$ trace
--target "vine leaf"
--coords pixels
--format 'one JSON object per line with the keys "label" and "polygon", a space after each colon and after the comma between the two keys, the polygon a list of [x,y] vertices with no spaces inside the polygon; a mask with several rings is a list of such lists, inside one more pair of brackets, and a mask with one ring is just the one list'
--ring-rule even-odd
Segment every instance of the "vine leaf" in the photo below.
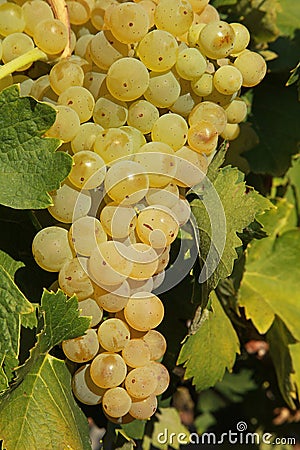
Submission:
{"label": "vine leaf", "polygon": [[[0,392],[8,388],[8,384],[12,376],[12,371],[18,364],[18,358],[20,342],[20,337],[21,325],[26,326],[31,328],[36,326],[35,310],[34,306],[30,303],[18,288],[14,282],[14,276],[16,271],[25,265],[14,260],[4,252],[0,251]],[[28,321],[23,318],[28,318],[29,315],[32,320]]]}
{"label": "vine leaf", "polygon": [[84,334],[89,325],[89,318],[79,316],[77,297],[67,298],[62,291],[51,293],[45,290],[42,297],[41,304],[44,320],[44,326],[38,337],[37,344],[31,351],[30,357],[23,366],[18,369],[16,383],[0,400],[0,439],[3,439],[3,447],[7,450],[22,450],[26,448],[43,448],[43,450],[54,450],[68,448],[86,450],[91,450],[88,425],[85,417],[77,405],[71,391],[71,376],[64,362],[48,354],[52,347],[63,340],[68,339]]}
{"label": "vine leaf", "polygon": [[0,204],[19,209],[41,209],[49,206],[53,203],[49,192],[59,188],[61,183],[69,174],[72,164],[72,158],[64,152],[56,151],[61,142],[57,139],[51,138],[43,138],[42,136],[53,124],[57,113],[51,106],[38,102],[31,97],[20,97],[19,87],[14,85],[0,92],[0,106],[1,110],[0,123]]}
{"label": "vine leaf", "polygon": [[239,339],[229,319],[225,313],[215,293],[212,292],[210,298],[211,304],[211,308],[207,313],[206,318],[200,322],[200,325],[195,333],[187,338],[181,349],[178,359],[178,364],[183,364],[186,369],[185,374],[185,379],[193,378],[193,382],[198,390],[203,390],[215,385],[219,381],[223,378],[226,368],[230,371],[234,365],[236,354],[240,352],[239,347]]}

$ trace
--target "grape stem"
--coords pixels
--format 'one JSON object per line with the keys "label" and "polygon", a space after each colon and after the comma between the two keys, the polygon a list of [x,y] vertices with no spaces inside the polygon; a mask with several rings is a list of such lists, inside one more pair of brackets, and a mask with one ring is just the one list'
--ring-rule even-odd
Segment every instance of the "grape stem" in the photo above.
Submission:
{"label": "grape stem", "polygon": [[0,67],[0,79],[1,79],[16,71],[19,71],[23,67],[30,63],[32,63],[38,60],[47,60],[47,55],[38,48],[36,46],[35,48],[18,57],[7,63],[1,66]]}

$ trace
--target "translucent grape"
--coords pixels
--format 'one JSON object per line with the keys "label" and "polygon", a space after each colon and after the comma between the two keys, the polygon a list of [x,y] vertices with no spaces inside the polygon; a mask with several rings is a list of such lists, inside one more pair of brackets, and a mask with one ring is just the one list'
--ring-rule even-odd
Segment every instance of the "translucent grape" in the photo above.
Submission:
{"label": "translucent grape", "polygon": [[139,331],[149,331],[149,330],[157,327],[161,322],[163,318],[164,314],[164,308],[163,304],[159,298],[153,294],[145,292],[141,292],[132,295],[129,299],[124,309],[124,313],[126,320],[131,327]]}
{"label": "translucent grape", "polygon": [[85,7],[78,1],[70,0],[66,0],[66,5],[67,5],[70,22],[71,24],[76,25],[81,25],[86,23],[89,19],[89,11],[87,11]]}
{"label": "translucent grape", "polygon": [[148,16],[149,22],[149,29],[153,27],[154,25],[154,14],[156,7],[155,3],[153,1],[149,0],[141,0],[139,3],[139,5],[143,7],[145,10]]}
{"label": "translucent grape", "polygon": [[153,290],[153,279],[152,277],[145,280],[140,280],[128,278],[128,281],[127,279],[130,289],[130,295],[143,291],[150,292]]}
{"label": "translucent grape", "polygon": [[175,240],[178,233],[178,222],[170,209],[159,205],[151,205],[139,213],[136,230],[141,241],[155,248],[163,248],[168,245],[169,245]]}
{"label": "translucent grape", "polygon": [[156,396],[152,394],[144,399],[140,400],[134,399],[132,399],[132,403],[131,407],[129,411],[130,415],[136,419],[141,420],[146,420],[152,416],[156,411],[157,407],[157,400]]}
{"label": "translucent grape", "polygon": [[164,337],[161,333],[155,330],[150,330],[142,337],[143,341],[145,341],[150,351],[150,359],[155,361],[160,359],[161,358],[162,358],[166,351],[167,347],[166,339]]}
{"label": "translucent grape", "polygon": [[205,101],[196,105],[191,112],[188,119],[189,125],[192,126],[196,124],[200,121],[203,120],[210,122],[215,125],[217,130],[218,134],[221,134],[225,128],[227,121],[226,113],[222,107],[212,102]]}
{"label": "translucent grape", "polygon": [[123,57],[128,56],[128,49],[127,45],[120,42],[115,38],[109,30],[104,30],[94,35],[90,42],[90,45],[89,45],[91,57],[94,63],[101,69],[108,70],[112,63],[119,59]]}
{"label": "translucent grape", "polygon": [[233,48],[231,52],[233,54],[237,54],[241,52],[246,49],[250,41],[250,34],[248,30],[243,24],[237,23],[230,23],[230,25],[233,29],[235,34],[235,39]]}
{"label": "translucent grape", "polygon": [[77,257],[65,262],[59,271],[59,275],[58,280],[60,288],[70,297],[75,294],[79,300],[83,300],[92,296],[94,291],[93,286],[90,280],[80,262]]}
{"label": "translucent grape", "polygon": [[203,120],[196,123],[189,128],[188,135],[188,143],[191,148],[196,151],[200,153],[204,153],[208,155],[216,149],[218,140],[218,132],[216,127],[213,123]]}
{"label": "translucent grape", "polygon": [[196,95],[191,91],[190,86],[191,82],[187,80],[179,79],[180,83],[180,87],[181,91],[179,96],[175,102],[169,107],[170,111],[178,114],[185,118],[187,117],[197,102],[201,101],[201,99],[196,97]]}
{"label": "translucent grape", "polygon": [[[2,44],[2,59],[4,64],[24,54],[28,51],[32,50],[34,48],[34,44],[31,38],[24,33],[12,33],[3,39]],[[28,63],[19,70],[25,70],[29,68],[32,63]]]}
{"label": "translucent grape", "polygon": [[207,66],[207,62],[203,55],[202,55],[198,49],[194,48],[188,48],[183,50],[178,53],[177,61],[175,66],[178,74],[183,78],[188,80],[192,80],[201,76],[205,71]]}
{"label": "translucent grape", "polygon": [[71,145],[73,153],[76,153],[85,150],[93,150],[94,143],[97,136],[104,128],[96,123],[91,122],[87,122],[80,125],[79,129],[75,136],[71,141]]}
{"label": "translucent grape", "polygon": [[193,10],[191,5],[189,1],[185,0],[160,0],[157,6],[154,14],[154,18],[155,24],[158,29],[166,30],[175,36],[180,36],[187,32],[193,21]]}
{"label": "translucent grape", "polygon": [[34,29],[33,37],[36,45],[43,51],[48,54],[53,55],[57,54],[62,52],[66,46],[68,41],[68,32],[66,27],[60,20],[56,19],[46,19],[37,23]]}
{"label": "translucent grape", "polygon": [[157,273],[161,273],[167,266],[169,262],[170,256],[170,246],[168,246],[163,249],[158,249],[156,250],[158,255],[159,256],[158,261]]}
{"label": "translucent grape", "polygon": [[103,315],[103,309],[99,307],[96,301],[92,298],[88,298],[79,302],[78,308],[79,308],[81,317],[82,316],[91,316],[90,328],[92,328],[99,324],[99,323],[102,319]]}
{"label": "translucent grape", "polygon": [[238,55],[238,56],[234,62],[234,66],[241,72],[243,79],[242,85],[246,87],[251,87],[255,86],[261,82],[264,77],[266,73],[267,68],[266,63],[263,57],[259,54],[255,52],[249,51],[245,51]]}
{"label": "translucent grape", "polygon": [[106,79],[106,84],[109,91],[113,96],[119,100],[126,101],[132,101],[144,94],[149,85],[149,74],[145,65],[137,59],[127,57],[129,58],[123,58],[116,61],[111,65],[108,71]]}
{"label": "translucent grape", "polygon": [[120,127],[120,129],[126,132],[130,138],[133,146],[133,153],[135,153],[139,151],[140,147],[144,145],[146,141],[145,137],[141,131],[136,128],[132,126],[124,126]]}
{"label": "translucent grape", "polygon": [[[149,205],[157,205],[157,204],[171,208],[178,201],[179,197],[179,193],[177,185],[175,183],[171,183],[162,188],[163,189],[157,188],[150,188],[146,196],[146,200]],[[177,174],[177,168],[176,171]]]}
{"label": "translucent grape", "polygon": [[7,2],[0,5],[0,35],[4,36],[8,36],[10,34],[23,31],[25,27],[25,21],[22,8],[14,3]]}
{"label": "translucent grape", "polygon": [[222,132],[221,137],[226,140],[230,140],[229,141],[236,139],[239,136],[240,130],[239,124],[236,123],[232,124],[228,123],[226,126],[224,131]]}
{"label": "translucent grape", "polygon": [[158,265],[158,258],[156,253],[152,247],[146,244],[142,243],[136,243],[128,246],[126,254],[128,258],[133,264],[132,270],[130,274],[130,278],[140,280],[146,280],[152,276],[156,272]]}
{"label": "translucent grape", "polygon": [[32,251],[34,259],[41,268],[50,272],[58,272],[67,260],[71,260],[73,256],[72,250],[69,244],[68,237],[68,232],[63,228],[52,226],[40,230],[35,236],[32,243]]}
{"label": "translucent grape", "polygon": [[107,96],[98,98],[95,104],[93,115],[93,120],[104,128],[119,127],[125,124],[127,120],[128,115],[128,111],[126,103],[120,101],[111,96]]}
{"label": "translucent grape", "polygon": [[206,23],[193,23],[189,29],[188,31],[187,40],[189,47],[199,47],[198,42],[199,36],[202,29],[204,28],[205,24]]}
{"label": "translucent grape", "polygon": [[149,85],[148,89],[144,93],[145,99],[157,107],[161,108],[165,108],[169,107],[175,103],[178,98],[180,94],[180,85],[178,81],[172,72],[168,71],[163,73],[155,72],[151,72],[150,76]]}
{"label": "translucent grape", "polygon": [[178,50],[178,44],[173,35],[163,30],[153,30],[144,37],[139,44],[137,49],[137,53],[140,59],[148,69],[158,72],[163,72],[172,68],[176,62]]}
{"label": "translucent grape", "polygon": [[74,374],[72,378],[72,390],[76,398],[82,403],[89,405],[96,405],[101,403],[105,389],[103,389],[94,384],[90,377],[89,372],[90,364],[85,365],[80,367]]}
{"label": "translucent grape", "polygon": [[59,95],[67,89],[72,86],[82,86],[84,79],[84,71],[79,65],[68,60],[64,59],[55,64],[52,68],[49,74],[49,79],[51,87],[55,92]]}
{"label": "translucent grape", "polygon": [[126,376],[127,370],[126,365],[122,357],[118,354],[114,353],[104,352],[96,356],[92,362],[90,368],[90,374],[93,382],[98,386],[105,389],[119,386],[124,380]]}
{"label": "translucent grape", "polygon": [[213,89],[211,93],[203,98],[204,101],[209,101],[217,104],[220,106],[224,107],[228,105],[237,95],[237,93],[235,93],[231,95],[227,95],[220,93],[214,86]]}
{"label": "translucent grape", "polygon": [[111,417],[115,417],[116,418],[121,417],[125,415],[129,412],[132,402],[131,398],[124,388],[120,387],[116,387],[114,388],[108,389],[105,393],[103,397],[103,403],[102,401],[104,411]]}
{"label": "translucent grape", "polygon": [[200,14],[196,14],[194,17],[194,21],[196,21],[198,23],[203,23],[207,24],[213,22],[218,21],[220,20],[220,16],[216,8],[213,6],[209,4],[208,4]]}
{"label": "translucent grape", "polygon": [[152,361],[147,367],[151,368],[155,373],[155,374],[157,381],[157,386],[154,392],[155,395],[160,395],[164,392],[165,392],[168,387],[170,382],[170,378],[169,373],[165,366],[163,364],[156,362]]}
{"label": "translucent grape", "polygon": [[122,356],[124,360],[127,365],[133,368],[140,367],[144,366],[150,362],[150,350],[147,344],[144,340],[140,339],[130,339],[125,346],[122,351]]}
{"label": "translucent grape", "polygon": [[191,87],[194,93],[199,96],[207,96],[212,93],[213,89],[213,75],[206,73],[204,73],[200,78],[196,80],[192,80],[191,85]]}
{"label": "translucent grape", "polygon": [[121,161],[114,164],[109,170],[106,176],[104,184],[105,184],[105,188],[109,196],[115,201],[124,205],[128,205],[136,203],[142,199],[148,191],[149,183],[149,178],[143,166],[137,162],[131,161]]}
{"label": "translucent grape", "polygon": [[174,155],[174,150],[167,144],[163,142],[148,142],[139,149],[139,152],[135,154],[134,161],[142,165],[146,170],[149,175],[149,183],[151,187],[163,187],[170,183],[172,177],[176,171],[176,161]]}
{"label": "translucent grape", "polygon": [[93,36],[92,34],[85,34],[77,39],[74,51],[74,54],[79,56],[82,58],[84,58],[88,49],[90,41],[92,40]]}
{"label": "translucent grape", "polygon": [[157,386],[157,380],[155,376],[155,372],[148,366],[140,367],[131,370],[128,374],[125,380],[125,386],[127,391],[129,395],[137,399],[142,399],[147,397],[151,395],[155,390]]}
{"label": "translucent grape", "polygon": [[[176,151],[184,145],[187,139],[188,126],[184,118],[178,114],[170,113],[160,116],[154,124],[152,129],[151,136],[152,141],[158,141],[166,143]],[[168,130],[168,133],[165,131]]]}
{"label": "translucent grape", "polygon": [[227,118],[228,123],[233,124],[239,123],[243,121],[246,117],[247,115],[247,104],[243,100],[239,98],[235,98],[229,105],[224,108]]}
{"label": "translucent grape", "polygon": [[142,132],[142,133],[147,134],[152,131],[153,126],[156,121],[159,117],[159,111],[152,103],[145,100],[138,100],[130,105],[128,111],[128,119],[127,121],[128,125],[132,126],[136,128]]}
{"label": "translucent grape", "polygon": [[148,30],[149,26],[149,18],[147,13],[144,8],[137,4],[128,2],[126,2],[116,6],[116,7],[112,9],[110,16],[110,28],[113,35],[120,41],[124,43],[135,43],[140,41],[146,34]]}
{"label": "translucent grape", "polygon": [[205,54],[208,58],[216,59],[223,58],[230,54],[232,50],[234,45],[235,35],[234,31],[228,23],[223,21],[214,21],[209,23],[202,29],[200,33],[198,42],[201,52]]}
{"label": "translucent grape", "polygon": [[65,142],[70,142],[76,135],[80,129],[80,121],[77,112],[67,106],[59,105],[55,105],[56,114],[56,118],[54,123],[45,134],[47,137],[51,137],[59,139]]}
{"label": "translucent grape", "polygon": [[137,220],[136,212],[133,207],[120,205],[113,203],[108,203],[101,211],[100,216],[100,220],[103,227],[107,233],[115,239],[120,239],[128,237],[131,231],[133,231],[135,228]]}
{"label": "translucent grape", "polygon": [[70,228],[69,233],[69,238],[71,245],[78,254],[85,256],[90,256],[95,247],[99,244],[106,241],[107,237],[106,233],[99,220],[94,217],[89,216],[85,216],[74,221]]}
{"label": "translucent grape", "polygon": [[94,150],[103,160],[107,165],[111,165],[117,161],[121,159],[128,159],[133,152],[133,145],[129,135],[124,131],[118,128],[109,128],[102,131],[96,138],[94,146]]}
{"label": "translucent grape", "polygon": [[130,275],[133,265],[126,257],[126,246],[120,242],[112,241],[107,241],[99,244],[97,248],[95,248],[90,257],[89,262],[89,275],[92,277],[93,281],[101,285],[116,285],[121,283]]}
{"label": "translucent grape", "polygon": [[120,286],[112,287],[107,287],[107,290],[100,286],[94,285],[94,297],[98,305],[106,311],[111,312],[117,312],[123,310],[127,303],[130,295],[130,291],[129,284],[125,280]]}
{"label": "translucent grape", "polygon": [[68,177],[72,184],[78,188],[83,189],[91,189],[95,188],[99,186],[103,183],[106,173],[106,168],[104,160],[96,153],[88,150],[75,153],[73,157],[73,166],[70,173]]}
{"label": "translucent grape", "polygon": [[214,75],[213,80],[215,88],[221,93],[226,95],[230,95],[235,93],[241,88],[243,80],[242,74],[238,69],[233,66],[229,65],[225,65],[218,68]]}
{"label": "translucent grape", "polygon": [[84,192],[80,192],[72,185],[65,182],[58,190],[52,193],[53,206],[48,207],[49,213],[57,220],[64,223],[72,223],[72,221],[84,216],[88,214],[91,206],[91,197],[88,191]]}
{"label": "translucent grape", "polygon": [[180,198],[178,202],[171,208],[172,211],[176,217],[180,226],[182,226],[189,221],[191,213],[191,209],[188,201],[184,198]]}
{"label": "translucent grape", "polygon": [[82,363],[88,362],[94,358],[98,352],[99,348],[99,344],[96,331],[93,329],[88,329],[84,335],[73,339],[66,340],[62,342],[62,349],[66,357],[73,362]]}
{"label": "translucent grape", "polygon": [[76,111],[79,117],[81,123],[85,122],[91,118],[93,114],[93,111],[95,103],[94,97],[92,95],[86,88],[79,86],[71,86],[59,95],[58,99],[58,103],[63,105],[68,106]]}
{"label": "translucent grape", "polygon": [[209,0],[189,0],[190,3],[192,7],[194,12],[199,13],[201,13],[207,5],[209,2]]}
{"label": "translucent grape", "polygon": [[98,329],[98,338],[101,346],[106,350],[110,352],[118,352],[122,350],[130,340],[130,332],[128,327],[125,322],[117,318],[109,318],[100,325]]}
{"label": "translucent grape", "polygon": [[30,0],[25,2],[22,6],[23,15],[25,22],[25,28],[24,30],[28,35],[33,36],[34,32],[34,28],[41,19],[41,18],[46,19],[53,19],[53,14],[51,9],[49,5],[45,1],[39,0]]}

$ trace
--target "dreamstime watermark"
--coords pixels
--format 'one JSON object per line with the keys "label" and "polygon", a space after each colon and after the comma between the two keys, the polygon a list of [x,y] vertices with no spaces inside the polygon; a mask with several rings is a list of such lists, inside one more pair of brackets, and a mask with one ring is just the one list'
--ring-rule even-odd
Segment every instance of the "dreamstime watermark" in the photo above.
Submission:
{"label": "dreamstime watermark", "polygon": [[156,436],[156,442],[162,445],[167,444],[173,446],[174,444],[185,445],[189,444],[196,445],[221,445],[225,443],[242,445],[257,445],[261,444],[270,445],[296,445],[296,438],[292,437],[277,437],[270,433],[266,432],[267,433],[249,432],[247,431],[248,425],[243,421],[239,421],[236,426],[236,430],[229,430],[218,435],[212,432],[205,432],[200,435],[193,432],[189,434],[185,433],[179,433],[171,432],[166,428]]}

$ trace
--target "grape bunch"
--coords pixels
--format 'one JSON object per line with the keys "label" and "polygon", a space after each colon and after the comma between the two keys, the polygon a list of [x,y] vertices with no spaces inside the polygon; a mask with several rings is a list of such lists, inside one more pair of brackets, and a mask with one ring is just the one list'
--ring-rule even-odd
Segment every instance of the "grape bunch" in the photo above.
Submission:
{"label": "grape bunch", "polygon": [[[113,421],[124,423],[134,419],[147,419],[153,415],[157,406],[157,399],[169,386],[169,373],[161,362],[166,350],[166,340],[157,329],[164,317],[164,305],[154,291],[163,284],[170,257],[170,248],[182,226],[190,220],[191,209],[185,197],[186,191],[202,181],[219,144],[225,140],[234,140],[239,134],[239,125],[247,117],[247,105],[240,96],[243,89],[257,85],[266,74],[266,63],[259,53],[249,50],[250,34],[243,24],[221,21],[218,12],[207,0],[142,0],[138,1],[96,0],[66,0],[70,25],[43,0],[20,0],[0,3],[0,56],[4,65],[15,67],[0,83],[0,89],[19,82],[21,95],[29,95],[51,105],[56,111],[56,121],[44,136],[61,139],[62,144],[59,150],[73,155],[73,166],[68,178],[57,191],[51,193],[54,204],[47,209],[57,223],[38,232],[33,241],[32,250],[37,264],[45,270],[58,273],[58,285],[67,296],[77,295],[81,314],[91,316],[90,328],[85,335],[61,343],[66,357],[80,366],[73,376],[73,391],[78,400],[89,405],[101,403],[105,414]],[[40,65],[29,59],[37,47],[46,62]]]}

